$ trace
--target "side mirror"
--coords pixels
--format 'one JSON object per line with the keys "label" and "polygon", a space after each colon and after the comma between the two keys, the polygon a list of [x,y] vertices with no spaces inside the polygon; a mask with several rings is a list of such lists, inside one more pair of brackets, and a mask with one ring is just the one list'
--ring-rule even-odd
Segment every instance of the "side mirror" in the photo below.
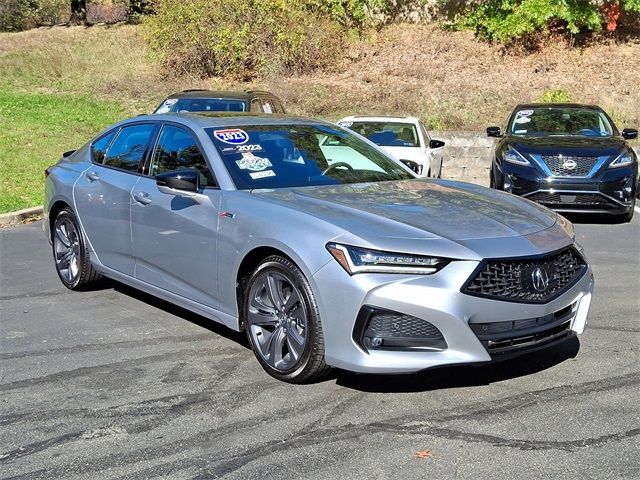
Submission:
{"label": "side mirror", "polygon": [[77,151],[75,150],[68,150],[70,151],[65,151],[62,155],[63,158],[66,158],[70,156]]}
{"label": "side mirror", "polygon": [[420,167],[418,163],[410,160],[404,159],[400,159],[401,164],[402,163],[409,168],[409,169],[418,174],[420,173]]}
{"label": "side mirror", "polygon": [[502,133],[500,127],[495,126],[491,126],[491,127],[486,128],[486,133],[488,137],[501,137]]}
{"label": "side mirror", "polygon": [[429,148],[434,149],[436,149],[441,148],[445,146],[445,142],[440,140],[432,139],[429,143]]}
{"label": "side mirror", "polygon": [[626,128],[622,130],[622,137],[626,139],[636,139],[638,136],[638,129]]}
{"label": "side mirror", "polygon": [[168,189],[177,190],[187,192],[196,193],[199,188],[199,171],[188,169],[179,170],[163,173],[156,175],[156,184],[161,192],[175,194],[180,193],[178,192],[165,191]]}

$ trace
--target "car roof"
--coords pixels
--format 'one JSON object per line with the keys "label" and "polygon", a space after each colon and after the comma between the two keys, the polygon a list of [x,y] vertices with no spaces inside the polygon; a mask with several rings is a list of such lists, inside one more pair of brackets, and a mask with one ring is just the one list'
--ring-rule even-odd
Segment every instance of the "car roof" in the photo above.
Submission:
{"label": "car roof", "polygon": [[602,108],[596,105],[589,104],[569,103],[544,103],[539,102],[535,103],[526,103],[517,105],[514,110],[517,110],[529,108],[580,108],[598,110],[602,111]]}
{"label": "car roof", "polygon": [[275,96],[271,93],[263,90],[249,90],[241,92],[239,91],[218,91],[202,89],[191,89],[174,93],[168,96],[167,99],[184,98],[217,98],[232,99],[249,100],[256,96]]}
{"label": "car roof", "polygon": [[186,112],[182,113],[168,113],[160,114],[142,115],[122,121],[119,125],[136,122],[153,121],[169,121],[183,124],[194,129],[201,128],[258,125],[284,125],[295,124],[306,125],[321,124],[335,127],[335,124],[322,120],[288,115],[230,112]]}
{"label": "car roof", "polygon": [[339,122],[349,121],[354,122],[379,122],[402,123],[418,123],[421,121],[416,117],[410,117],[378,116],[361,116],[358,115],[354,116],[349,116],[341,119]]}

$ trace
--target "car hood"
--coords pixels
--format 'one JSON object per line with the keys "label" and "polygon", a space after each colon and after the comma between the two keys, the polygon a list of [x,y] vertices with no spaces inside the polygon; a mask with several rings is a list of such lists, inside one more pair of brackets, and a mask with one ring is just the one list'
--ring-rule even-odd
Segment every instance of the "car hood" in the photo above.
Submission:
{"label": "car hood", "polygon": [[458,182],[426,180],[307,187],[270,190],[253,190],[254,194],[320,218],[362,238],[379,238],[383,237],[424,239],[438,237],[455,241],[524,236],[549,228],[556,223],[557,215],[549,210],[521,198],[475,185]]}
{"label": "car hood", "polygon": [[505,139],[505,144],[513,147],[521,154],[555,155],[559,154],[575,156],[610,156],[619,154],[625,147],[626,144],[624,139],[620,137],[597,137],[575,136],[555,136],[531,137],[507,136]]}

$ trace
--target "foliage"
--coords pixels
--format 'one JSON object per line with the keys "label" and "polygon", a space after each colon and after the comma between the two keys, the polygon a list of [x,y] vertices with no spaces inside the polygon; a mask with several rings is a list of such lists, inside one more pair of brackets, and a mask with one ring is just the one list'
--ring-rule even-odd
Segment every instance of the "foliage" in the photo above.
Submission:
{"label": "foliage", "polygon": [[223,0],[196,0],[189,2],[178,0],[159,0],[156,7],[156,14],[146,20],[150,47],[169,69],[182,73],[194,73],[202,76],[215,75],[253,76],[272,67],[285,70],[305,70],[315,67],[328,49],[336,49],[335,37],[339,35],[337,30],[330,32],[330,25],[314,25],[316,19],[306,13],[298,4],[277,0],[244,0],[233,3]]}
{"label": "foliage", "polygon": [[3,0],[0,4],[0,31],[18,31],[35,26],[32,21],[34,15],[38,7],[38,2],[35,0]]}
{"label": "foliage", "polygon": [[613,5],[627,11],[640,12],[640,0],[614,0],[604,3],[591,0],[485,0],[476,5],[469,8],[461,20],[459,26],[473,30],[478,37],[489,40],[493,40],[505,43],[526,37],[531,34],[547,31],[551,28],[573,34],[589,31],[598,32],[602,30],[606,19],[608,9]]}
{"label": "foliage", "polygon": [[542,102],[547,103],[567,103],[572,101],[572,97],[570,93],[566,90],[560,89],[554,90],[547,90],[543,93],[542,98]]}

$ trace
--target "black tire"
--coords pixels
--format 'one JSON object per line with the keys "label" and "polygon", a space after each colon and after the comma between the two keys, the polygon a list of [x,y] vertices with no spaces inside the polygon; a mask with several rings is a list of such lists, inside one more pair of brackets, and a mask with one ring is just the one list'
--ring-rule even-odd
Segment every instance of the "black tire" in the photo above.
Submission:
{"label": "black tire", "polygon": [[[63,284],[71,290],[86,290],[97,285],[104,278],[94,268],[91,264],[89,254],[86,248],[85,241],[74,212],[69,208],[63,208],[55,218],[52,230],[52,249],[56,271]],[[68,258],[68,263],[64,262]]]}
{"label": "black tire", "polygon": [[[290,260],[281,256],[275,255],[267,258],[256,268],[247,281],[244,291],[242,319],[249,343],[257,359],[265,371],[276,379],[290,383],[302,383],[316,381],[325,376],[332,369],[325,364],[324,350],[324,340],[318,307],[309,283],[298,267]],[[287,354],[290,360],[289,364],[284,363],[285,355],[280,355],[283,364],[277,368],[268,361],[276,362],[272,359],[267,358],[263,352],[269,346],[259,344],[261,338],[265,338],[265,343],[278,341],[276,337],[285,337],[281,342],[286,351],[289,347],[289,338],[292,321],[294,328],[304,331],[304,347],[296,360],[291,350]],[[277,308],[273,308],[274,314],[267,310],[271,307],[259,303],[271,298],[266,290],[265,279],[269,280],[272,276],[282,280],[280,284],[284,290],[291,288],[289,297],[280,296],[283,305],[281,313],[277,313]],[[286,305],[295,292],[298,299],[291,311],[299,312],[298,317],[304,312],[304,328],[300,329],[299,325],[293,317],[284,312]],[[275,319],[276,315],[280,315],[279,325],[267,324],[266,319]],[[266,320],[261,326],[253,319],[260,315]],[[276,334],[276,328],[281,328],[281,335]],[[255,308],[258,304],[263,305],[265,309]]]}

